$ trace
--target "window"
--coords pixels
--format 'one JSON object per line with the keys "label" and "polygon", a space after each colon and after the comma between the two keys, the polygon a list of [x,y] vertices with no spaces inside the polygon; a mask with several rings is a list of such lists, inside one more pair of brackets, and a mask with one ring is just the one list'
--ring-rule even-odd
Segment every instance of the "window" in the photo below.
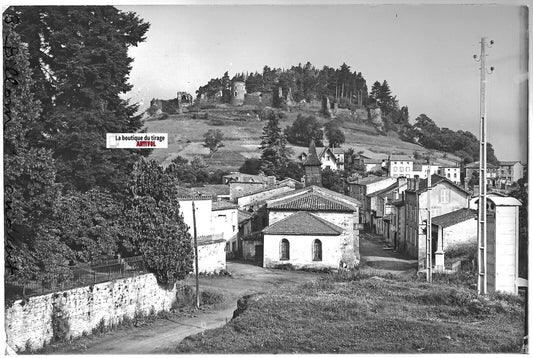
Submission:
{"label": "window", "polygon": [[441,189],[440,192],[440,196],[439,201],[442,203],[448,203],[449,201],[450,191],[447,189]]}
{"label": "window", "polygon": [[403,172],[404,170],[404,168],[402,167],[400,167],[400,172]]}
{"label": "window", "polygon": [[280,245],[280,260],[289,260],[290,258],[290,245],[288,240],[286,239],[282,239]]}
{"label": "window", "polygon": [[393,168],[395,173],[396,171],[397,173],[398,168],[396,167]]}
{"label": "window", "polygon": [[457,178],[457,173],[454,173],[454,178]]}
{"label": "window", "polygon": [[313,241],[312,252],[313,261],[322,261],[322,245],[320,240],[317,239]]}

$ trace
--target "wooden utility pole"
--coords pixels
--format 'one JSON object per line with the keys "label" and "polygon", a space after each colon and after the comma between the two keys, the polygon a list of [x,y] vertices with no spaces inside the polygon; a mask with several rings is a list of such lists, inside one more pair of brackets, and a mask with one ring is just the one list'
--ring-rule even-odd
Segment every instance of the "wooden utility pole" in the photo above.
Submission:
{"label": "wooden utility pole", "polygon": [[[487,256],[486,247],[487,243],[486,222],[487,198],[486,186],[487,170],[486,128],[486,62],[485,64],[486,54],[487,40],[484,36],[481,40],[481,50],[479,59],[480,63],[480,136],[479,159],[479,188],[478,211],[478,228],[477,232],[478,240],[478,294],[487,294],[487,276],[486,272],[487,266]],[[477,59],[477,55],[474,55],[474,59]],[[490,41],[491,46],[494,42]],[[495,68],[491,67],[491,71]]]}
{"label": "wooden utility pole", "polygon": [[193,198],[192,204],[193,224],[194,247],[195,251],[195,273],[196,295],[196,306],[198,309],[200,305],[199,292],[199,274],[198,253],[197,232],[196,224],[195,203]]}
{"label": "wooden utility pole", "polygon": [[427,220],[426,225],[427,223],[426,232],[426,276],[427,282],[432,282],[432,236],[431,207],[431,169],[429,161],[428,164],[427,189]]}

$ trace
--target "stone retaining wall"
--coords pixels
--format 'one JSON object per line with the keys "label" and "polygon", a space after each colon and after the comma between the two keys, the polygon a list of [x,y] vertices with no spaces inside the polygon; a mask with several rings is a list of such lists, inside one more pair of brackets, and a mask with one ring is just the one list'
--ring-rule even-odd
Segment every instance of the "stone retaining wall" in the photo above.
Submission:
{"label": "stone retaining wall", "polygon": [[171,290],[166,290],[158,285],[155,277],[152,273],[134,277],[126,278],[79,288],[29,298],[25,301],[21,300],[15,301],[10,307],[5,310],[5,330],[7,338],[7,344],[16,351],[24,351],[28,345],[33,349],[38,349],[51,342],[54,336],[60,336],[68,339],[81,336],[84,332],[89,333],[102,322],[106,325],[118,323],[126,316],[132,319],[137,311],[147,314],[151,311],[156,313],[165,310],[169,310],[176,300],[176,286]]}

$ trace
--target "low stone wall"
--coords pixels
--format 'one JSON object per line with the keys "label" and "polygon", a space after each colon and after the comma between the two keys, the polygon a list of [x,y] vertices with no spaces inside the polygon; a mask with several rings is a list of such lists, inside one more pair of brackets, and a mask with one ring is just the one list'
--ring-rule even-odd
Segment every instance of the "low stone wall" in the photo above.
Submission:
{"label": "low stone wall", "polygon": [[44,295],[16,301],[10,307],[5,310],[5,330],[7,338],[7,344],[16,351],[22,351],[26,349],[28,344],[32,349],[38,349],[51,342],[54,337],[74,338],[80,336],[85,332],[89,333],[102,322],[106,325],[118,323],[126,316],[132,319],[137,311],[147,314],[151,311],[158,312],[165,310],[169,310],[176,300],[176,286],[171,290],[166,290],[158,285],[155,276],[151,274],[142,275]]}

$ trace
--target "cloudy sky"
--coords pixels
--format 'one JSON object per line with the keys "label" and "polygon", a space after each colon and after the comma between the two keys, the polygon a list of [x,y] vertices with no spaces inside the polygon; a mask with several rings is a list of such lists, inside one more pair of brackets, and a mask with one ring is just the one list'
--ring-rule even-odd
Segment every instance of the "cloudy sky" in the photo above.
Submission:
{"label": "cloudy sky", "polygon": [[253,6],[235,5],[180,5],[116,6],[122,10],[133,11],[151,24],[146,41],[130,51],[134,61],[130,81],[135,86],[128,96],[146,108],[151,98],[174,99],[176,91],[187,91],[192,94],[210,79],[228,73],[261,71],[264,65],[284,69],[309,61],[318,69],[325,65],[337,68],[344,62],[364,76],[369,87],[376,81],[386,80],[402,106],[408,106],[412,123],[420,113],[425,113],[441,127],[466,130],[479,135],[479,64],[471,57],[480,52],[480,40],[483,36],[496,42],[488,51],[487,66],[495,66],[495,72],[488,77],[488,139],[494,146],[499,160],[527,160],[527,87],[528,39],[526,33],[527,9],[514,5],[463,4],[431,5],[418,4],[376,5],[257,5]]}

